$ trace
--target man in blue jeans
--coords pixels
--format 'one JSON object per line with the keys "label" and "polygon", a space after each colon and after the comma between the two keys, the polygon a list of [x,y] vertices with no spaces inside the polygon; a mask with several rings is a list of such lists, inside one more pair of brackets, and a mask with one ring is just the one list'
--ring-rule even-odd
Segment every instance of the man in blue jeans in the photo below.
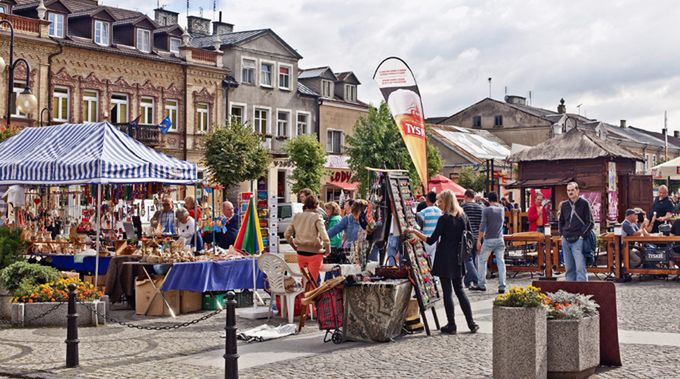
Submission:
{"label": "man in blue jeans", "polygon": [[567,281],[587,281],[586,262],[583,252],[583,247],[584,239],[591,231],[594,225],[590,204],[584,199],[579,196],[579,188],[577,182],[570,182],[567,186],[567,190],[568,200],[563,201],[560,205],[560,214],[558,223],[562,241],[562,247]]}
{"label": "man in blue jeans", "polygon": [[[474,240],[477,240],[482,216],[483,207],[474,201],[476,193],[471,189],[467,189],[464,194],[464,200],[462,207],[469,221],[471,230]],[[477,261],[478,251],[475,243],[469,258],[465,263],[465,269],[464,286],[471,290],[477,287],[478,280],[477,267]]]}
{"label": "man in blue jeans", "polygon": [[480,251],[478,266],[478,280],[477,287],[471,287],[472,290],[486,291],[486,279],[487,261],[491,253],[495,254],[499,275],[498,293],[505,293],[506,268],[504,260],[505,246],[503,235],[503,228],[505,208],[498,203],[498,195],[494,192],[489,192],[488,197],[490,205],[482,210],[482,215],[477,242],[477,250]]}

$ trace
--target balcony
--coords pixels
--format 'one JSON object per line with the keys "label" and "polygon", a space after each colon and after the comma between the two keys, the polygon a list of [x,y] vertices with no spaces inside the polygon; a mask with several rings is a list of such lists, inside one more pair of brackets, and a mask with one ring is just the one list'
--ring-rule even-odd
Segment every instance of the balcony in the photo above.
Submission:
{"label": "balcony", "polygon": [[158,125],[139,125],[132,127],[128,123],[124,124],[114,124],[120,131],[142,143],[148,146],[152,147],[156,147],[161,145],[160,131]]}
{"label": "balcony", "polygon": [[[26,17],[8,14],[0,13],[0,20],[8,20],[13,26],[16,35],[23,34],[47,38],[47,26],[50,25],[48,21]],[[4,25],[0,27],[1,31],[9,32],[9,28]]]}

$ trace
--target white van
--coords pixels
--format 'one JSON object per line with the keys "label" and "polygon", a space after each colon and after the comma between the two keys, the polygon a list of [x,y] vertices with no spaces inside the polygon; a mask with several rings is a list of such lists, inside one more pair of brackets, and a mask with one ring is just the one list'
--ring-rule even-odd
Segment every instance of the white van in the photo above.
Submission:
{"label": "white van", "polygon": [[282,203],[278,205],[278,235],[283,237],[283,235],[290,224],[294,215],[303,212],[303,203]]}

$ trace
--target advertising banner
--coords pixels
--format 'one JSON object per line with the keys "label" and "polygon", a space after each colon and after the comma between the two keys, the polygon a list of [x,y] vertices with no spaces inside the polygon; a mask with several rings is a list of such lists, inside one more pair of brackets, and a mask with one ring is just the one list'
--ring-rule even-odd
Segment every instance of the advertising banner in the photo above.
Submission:
{"label": "advertising banner", "polygon": [[376,70],[373,78],[378,84],[382,94],[395,121],[422,183],[426,185],[428,181],[427,174],[427,152],[425,128],[421,97],[413,73],[405,62],[399,58],[391,57],[382,61]]}

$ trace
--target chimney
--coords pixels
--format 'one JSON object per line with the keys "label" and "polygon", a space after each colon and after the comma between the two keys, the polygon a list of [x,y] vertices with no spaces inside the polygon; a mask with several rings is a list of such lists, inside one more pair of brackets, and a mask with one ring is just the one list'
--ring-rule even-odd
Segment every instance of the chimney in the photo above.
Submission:
{"label": "chimney", "polygon": [[229,23],[223,22],[222,21],[222,11],[219,11],[219,21],[213,21],[213,35],[219,35],[228,33],[232,33],[234,30],[234,25]]}
{"label": "chimney", "polygon": [[187,16],[188,27],[188,31],[190,35],[194,36],[198,35],[199,36],[206,36],[210,35],[210,21],[211,20],[196,16]]}
{"label": "chimney", "polygon": [[178,24],[178,13],[160,8],[156,8],[158,9],[154,9],[154,18],[155,22],[162,26],[167,26],[174,25]]}
{"label": "chimney", "polygon": [[565,100],[562,98],[560,101],[560,106],[559,104],[557,110],[559,114],[565,114],[566,112]]}
{"label": "chimney", "polygon": [[678,130],[674,131],[673,132],[673,137],[676,138],[680,138],[680,131],[676,131]]}
{"label": "chimney", "polygon": [[625,128],[627,127],[627,123],[626,120],[620,120],[620,128]]}

